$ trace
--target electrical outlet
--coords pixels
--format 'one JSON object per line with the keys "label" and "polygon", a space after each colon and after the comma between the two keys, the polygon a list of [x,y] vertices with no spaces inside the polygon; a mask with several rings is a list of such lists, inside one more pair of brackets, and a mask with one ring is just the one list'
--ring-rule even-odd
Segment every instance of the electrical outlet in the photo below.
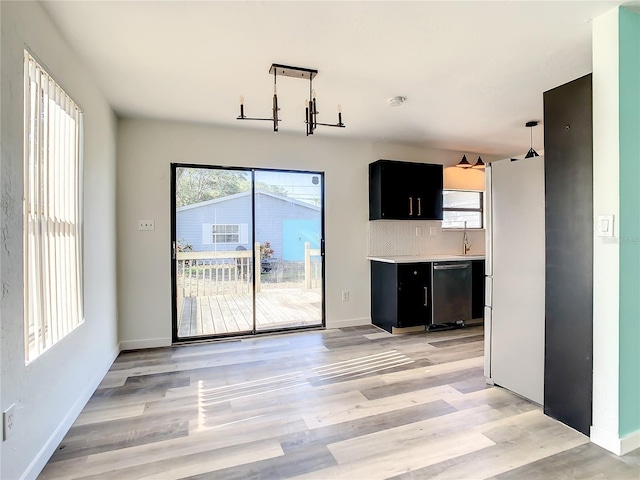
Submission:
{"label": "electrical outlet", "polygon": [[14,403],[3,412],[3,441],[8,439],[15,429],[15,421],[14,410],[15,404]]}
{"label": "electrical outlet", "polygon": [[415,230],[415,236],[419,237],[420,236],[422,235],[422,228],[420,227],[416,227]]}
{"label": "electrical outlet", "polygon": [[342,301],[349,301],[349,291],[342,291]]}
{"label": "electrical outlet", "polygon": [[154,220],[139,220],[138,230],[143,231],[151,231],[155,230],[155,225]]}
{"label": "electrical outlet", "polygon": [[437,235],[437,227],[430,227],[430,235],[433,236]]}

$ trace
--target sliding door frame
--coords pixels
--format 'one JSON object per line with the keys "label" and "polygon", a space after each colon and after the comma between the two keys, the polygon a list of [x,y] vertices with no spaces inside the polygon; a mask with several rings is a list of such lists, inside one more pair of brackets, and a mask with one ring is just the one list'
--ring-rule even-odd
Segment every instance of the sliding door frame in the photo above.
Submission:
{"label": "sliding door frame", "polygon": [[[172,344],[189,343],[202,341],[265,335],[276,333],[292,332],[326,328],[326,317],[325,294],[326,290],[325,271],[325,195],[324,172],[318,171],[250,167],[227,166],[184,163],[170,163],[170,183],[171,231],[169,249],[169,257],[171,265]],[[251,235],[253,267],[254,273],[252,277],[252,303],[253,327],[251,331],[197,336],[178,337],[177,284],[177,275],[176,248],[177,242],[176,191],[176,172],[178,168],[186,168],[251,172],[251,210],[252,224]],[[316,325],[256,330],[256,271],[260,271],[260,266],[255,266],[255,236],[256,232],[255,209],[255,172],[293,173],[319,175],[321,179],[320,199],[321,215],[320,239],[321,263],[321,321],[320,325]]]}

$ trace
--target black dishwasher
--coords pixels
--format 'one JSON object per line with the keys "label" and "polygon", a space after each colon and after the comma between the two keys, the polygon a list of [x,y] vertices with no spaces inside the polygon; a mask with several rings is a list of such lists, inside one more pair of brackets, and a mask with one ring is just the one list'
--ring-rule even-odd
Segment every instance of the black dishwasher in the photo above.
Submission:
{"label": "black dishwasher", "polygon": [[463,326],[465,321],[471,320],[472,304],[472,274],[471,261],[433,262],[432,275],[432,320],[429,329]]}

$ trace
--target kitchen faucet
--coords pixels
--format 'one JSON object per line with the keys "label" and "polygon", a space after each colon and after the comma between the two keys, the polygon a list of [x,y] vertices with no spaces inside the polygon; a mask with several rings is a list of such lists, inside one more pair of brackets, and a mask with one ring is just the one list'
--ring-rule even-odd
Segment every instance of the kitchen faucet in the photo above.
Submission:
{"label": "kitchen faucet", "polygon": [[466,255],[470,249],[471,247],[471,243],[470,245],[469,240],[467,232],[467,223],[465,220],[464,224],[463,237],[463,254]]}

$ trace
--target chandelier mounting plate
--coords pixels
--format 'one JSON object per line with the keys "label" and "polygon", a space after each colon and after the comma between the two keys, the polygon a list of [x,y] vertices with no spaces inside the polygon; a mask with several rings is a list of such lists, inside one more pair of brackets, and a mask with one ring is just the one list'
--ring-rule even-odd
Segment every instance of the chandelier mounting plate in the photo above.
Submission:
{"label": "chandelier mounting plate", "polygon": [[319,70],[300,67],[291,66],[273,63],[271,66],[269,72],[271,74],[275,73],[279,76],[285,76],[304,79],[313,80],[318,73]]}

